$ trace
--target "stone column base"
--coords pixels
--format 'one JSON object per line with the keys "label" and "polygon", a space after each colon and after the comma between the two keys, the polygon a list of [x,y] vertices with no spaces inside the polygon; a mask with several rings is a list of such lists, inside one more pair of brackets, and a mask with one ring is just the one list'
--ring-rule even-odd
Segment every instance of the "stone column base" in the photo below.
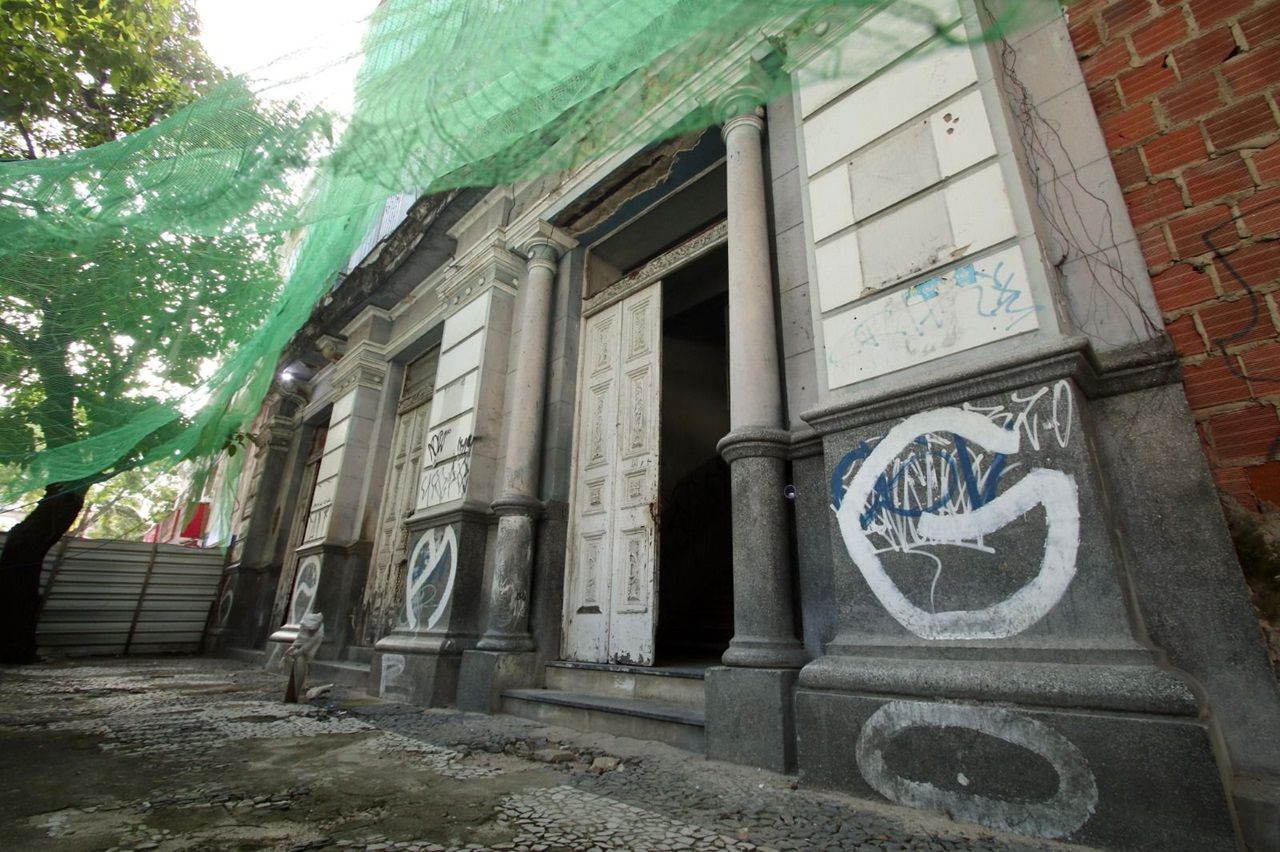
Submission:
{"label": "stone column base", "polygon": [[796,669],[760,669],[715,667],[708,670],[705,677],[706,723],[706,754],[708,758],[764,768],[781,774],[794,771],[796,763],[796,737],[793,696],[798,676]]}
{"label": "stone column base", "polygon": [[502,692],[507,689],[532,687],[536,680],[536,655],[530,651],[496,651],[470,650],[463,653],[457,689],[456,707],[469,712],[493,713],[500,709]]}
{"label": "stone column base", "polygon": [[739,428],[722,438],[716,449],[731,467],[733,534],[734,635],[722,659],[723,665],[761,669],[798,668],[808,662],[809,656],[795,637],[791,605],[791,589],[788,510],[784,490],[786,483],[786,457],[789,452],[789,432],[764,428]]}
{"label": "stone column base", "polygon": [[1120,849],[1154,849],[1199,852],[1237,850],[1231,811],[1225,797],[1207,726],[1193,717],[1048,708],[974,702],[908,700],[799,689],[795,701],[799,770],[804,782],[861,796],[882,797],[898,804],[950,814],[953,818],[1018,833]]}

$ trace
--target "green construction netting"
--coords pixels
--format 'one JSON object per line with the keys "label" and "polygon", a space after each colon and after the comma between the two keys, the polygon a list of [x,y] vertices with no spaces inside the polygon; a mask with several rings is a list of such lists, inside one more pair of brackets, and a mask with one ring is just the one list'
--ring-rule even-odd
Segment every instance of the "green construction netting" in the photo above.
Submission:
{"label": "green construction netting", "polygon": [[[155,126],[112,143],[62,157],[0,164],[0,466],[4,501],[52,482],[78,482],[144,463],[211,456],[250,422],[271,383],[279,353],[340,275],[393,193],[515,183],[718,121],[713,104],[728,84],[751,81],[762,101],[784,94],[795,79],[862,77],[902,55],[996,35],[1059,12],[1055,0],[987,0],[979,10],[947,0],[842,0],[386,0],[370,18],[361,49],[347,56],[296,54],[252,77],[236,77]],[[320,98],[306,82],[345,79],[349,96]]]}

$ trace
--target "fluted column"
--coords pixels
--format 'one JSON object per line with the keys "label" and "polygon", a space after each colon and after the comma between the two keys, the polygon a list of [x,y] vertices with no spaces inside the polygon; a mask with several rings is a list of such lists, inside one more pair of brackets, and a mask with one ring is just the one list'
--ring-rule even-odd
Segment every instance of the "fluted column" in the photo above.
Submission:
{"label": "fluted column", "polygon": [[481,650],[518,651],[533,649],[528,622],[536,522],[542,511],[541,501],[537,499],[540,465],[551,306],[555,275],[562,246],[550,236],[538,236],[527,245],[528,265],[519,320],[520,336],[513,374],[512,411],[506,422],[506,451],[502,495],[491,504],[499,519],[495,551],[495,562],[484,633],[478,645]]}
{"label": "fluted column", "polygon": [[762,146],[763,112],[746,101],[738,101],[722,131],[726,146],[728,227],[730,398],[730,432],[717,447],[730,466],[732,484],[735,634],[723,659],[725,665],[762,668],[801,667],[807,659],[794,633],[787,506],[784,496],[789,433],[783,429],[783,405],[773,293]]}

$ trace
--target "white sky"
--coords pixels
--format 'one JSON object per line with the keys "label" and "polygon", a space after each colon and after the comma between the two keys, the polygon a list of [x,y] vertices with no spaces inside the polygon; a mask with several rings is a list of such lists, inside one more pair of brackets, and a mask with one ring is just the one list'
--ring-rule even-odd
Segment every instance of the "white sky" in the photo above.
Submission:
{"label": "white sky", "polygon": [[358,49],[363,31],[362,21],[375,9],[379,0],[197,0],[196,5],[202,24],[201,39],[214,62],[236,73],[249,73],[258,79],[277,80],[307,79],[305,88],[327,101],[350,102],[333,89],[348,88],[355,72],[355,62],[336,68],[330,64],[334,59],[352,54]]}

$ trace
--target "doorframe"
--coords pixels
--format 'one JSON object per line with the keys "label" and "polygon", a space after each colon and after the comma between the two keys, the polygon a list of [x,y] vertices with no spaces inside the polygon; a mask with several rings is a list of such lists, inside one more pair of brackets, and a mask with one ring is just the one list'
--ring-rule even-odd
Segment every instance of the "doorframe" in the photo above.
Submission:
{"label": "doorframe", "polygon": [[720,220],[682,243],[646,263],[597,294],[582,301],[580,332],[589,317],[605,309],[717,248],[727,244],[727,220]]}
{"label": "doorframe", "polygon": [[[727,219],[722,219],[623,277],[593,297],[583,298],[579,322],[579,339],[583,340],[588,319],[662,279],[728,242]],[[576,554],[576,542],[572,533],[572,522],[579,497],[577,472],[582,441],[581,429],[583,382],[585,358],[580,346],[576,374],[573,426],[573,445],[570,460],[571,479],[568,499],[569,533],[566,543],[562,591],[559,659],[567,659],[569,609],[573,602],[573,565]],[[657,345],[661,351],[663,317],[659,317]],[[655,548],[654,583],[658,583],[659,555]],[[661,412],[656,429],[661,430]]]}

